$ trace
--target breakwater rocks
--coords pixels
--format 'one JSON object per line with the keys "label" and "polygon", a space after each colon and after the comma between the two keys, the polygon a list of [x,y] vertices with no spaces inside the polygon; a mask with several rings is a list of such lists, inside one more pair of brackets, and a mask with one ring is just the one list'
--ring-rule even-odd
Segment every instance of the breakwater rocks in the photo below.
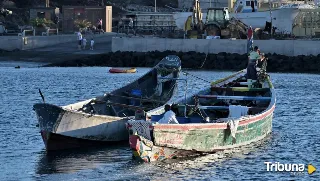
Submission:
{"label": "breakwater rocks", "polygon": [[[209,54],[193,52],[176,52],[172,51],[160,52],[153,52],[142,53],[136,52],[112,52],[104,54],[94,55],[86,57],[45,65],[47,67],[51,67],[55,66],[62,67],[102,66],[113,67],[152,67],[158,63],[162,58],[168,55],[176,55],[180,57],[182,61],[182,68],[210,70],[238,70],[246,68],[248,60],[247,55],[233,54],[227,53]],[[267,70],[269,72],[297,72],[320,73],[320,55],[316,56],[300,56],[292,57],[274,54],[265,54],[268,59]]]}

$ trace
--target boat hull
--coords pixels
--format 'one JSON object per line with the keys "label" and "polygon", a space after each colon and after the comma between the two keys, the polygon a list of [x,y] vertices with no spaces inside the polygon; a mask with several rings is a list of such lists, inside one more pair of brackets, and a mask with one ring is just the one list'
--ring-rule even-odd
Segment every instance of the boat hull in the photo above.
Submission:
{"label": "boat hull", "polygon": [[[70,111],[54,105],[46,104],[35,104],[34,109],[38,118],[40,131],[44,142],[46,146],[47,150],[53,150],[74,148],[79,147],[83,145],[90,145],[88,142],[92,141],[94,145],[96,142],[119,142],[128,140],[128,134],[126,130],[125,124],[128,119],[124,118],[107,116],[84,114],[86,113]],[[58,139],[62,141],[62,143],[58,143]],[[71,140],[69,145],[69,141],[65,140]]]}
{"label": "boat hull", "polygon": [[144,138],[137,135],[130,135],[129,141],[131,149],[133,150],[133,156],[138,159],[146,162],[159,161],[181,157],[194,156],[204,153],[215,153],[215,152],[244,146],[263,139],[272,132],[272,128],[273,108],[267,113],[256,118],[253,118],[239,123],[240,125],[237,130],[235,139],[231,136],[231,132],[227,125],[219,124],[191,125],[155,125],[154,128],[155,145],[154,145]]}
{"label": "boat hull", "polygon": [[136,69],[135,68],[129,69],[124,69],[126,70],[122,69],[111,68],[110,70],[109,68],[109,72],[112,73],[136,73]]}

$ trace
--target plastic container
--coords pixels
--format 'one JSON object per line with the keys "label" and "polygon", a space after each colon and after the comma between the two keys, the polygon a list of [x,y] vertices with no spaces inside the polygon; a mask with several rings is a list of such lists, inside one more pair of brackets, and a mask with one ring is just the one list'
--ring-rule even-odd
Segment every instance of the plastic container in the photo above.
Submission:
{"label": "plastic container", "polygon": [[[142,91],[137,89],[133,89],[132,91],[131,89],[131,95],[134,97],[141,97],[142,95]],[[138,100],[131,100],[131,104],[137,106],[141,105],[140,104],[140,101]]]}

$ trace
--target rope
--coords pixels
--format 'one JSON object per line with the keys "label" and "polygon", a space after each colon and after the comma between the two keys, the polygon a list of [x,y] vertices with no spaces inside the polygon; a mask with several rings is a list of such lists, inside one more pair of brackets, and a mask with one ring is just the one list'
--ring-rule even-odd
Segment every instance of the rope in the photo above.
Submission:
{"label": "rope", "polygon": [[190,72],[180,71],[186,74],[187,75],[189,75],[195,78],[203,81],[211,84],[211,81],[209,81],[194,75],[189,73]]}
{"label": "rope", "polygon": [[207,53],[205,59],[202,64],[199,68],[201,69],[205,63],[207,59],[208,54]]}

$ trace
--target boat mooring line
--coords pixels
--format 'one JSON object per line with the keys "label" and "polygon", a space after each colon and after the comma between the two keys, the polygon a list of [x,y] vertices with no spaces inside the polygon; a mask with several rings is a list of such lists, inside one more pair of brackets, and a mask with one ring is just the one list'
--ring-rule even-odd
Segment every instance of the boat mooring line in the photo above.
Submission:
{"label": "boat mooring line", "polygon": [[209,81],[194,75],[184,71],[181,71],[187,75],[189,75],[193,77],[206,82],[211,84],[211,81]]}
{"label": "boat mooring line", "polygon": [[207,59],[208,54],[206,54],[206,56],[202,64],[199,68],[201,69],[205,63]]}

